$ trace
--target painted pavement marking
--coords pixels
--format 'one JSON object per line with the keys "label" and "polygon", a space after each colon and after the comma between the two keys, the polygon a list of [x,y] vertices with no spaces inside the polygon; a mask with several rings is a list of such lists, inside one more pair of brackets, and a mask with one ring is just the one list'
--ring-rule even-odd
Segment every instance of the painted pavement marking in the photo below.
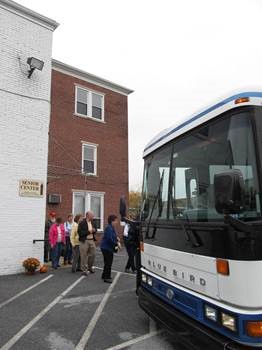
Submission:
{"label": "painted pavement marking", "polygon": [[10,303],[21,296],[28,292],[34,288],[45,282],[54,276],[52,273],[51,275],[50,275],[42,280],[36,283],[30,287],[24,290],[7,300],[1,303],[0,304],[0,308],[1,308],[6,305]]}
{"label": "painted pavement marking", "polygon": [[145,340],[152,337],[157,335],[164,331],[163,330],[159,330],[157,331],[151,332],[142,336],[139,337],[125,342],[109,348],[105,349],[106,350],[119,350],[137,343]]}
{"label": "painted pavement marking", "polygon": [[115,277],[112,283],[105,294],[101,302],[95,312],[95,313],[86,329],[83,335],[75,349],[76,350],[83,350],[88,342],[89,339],[95,327],[98,320],[101,315],[106,304],[110,296],[112,291],[118,280],[121,274],[122,273],[118,272]]}
{"label": "painted pavement marking", "polygon": [[83,279],[86,277],[82,276],[77,280],[61,294],[56,298],[45,308],[35,317],[24,327],[15,335],[2,347],[1,346],[0,350],[9,350],[26,332],[36,323],[50,310],[66,295]]}

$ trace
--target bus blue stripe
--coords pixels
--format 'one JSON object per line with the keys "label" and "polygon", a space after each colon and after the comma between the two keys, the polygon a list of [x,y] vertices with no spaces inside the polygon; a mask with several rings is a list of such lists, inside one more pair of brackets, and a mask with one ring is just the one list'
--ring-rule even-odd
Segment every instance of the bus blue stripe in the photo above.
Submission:
{"label": "bus blue stripe", "polygon": [[[249,337],[245,331],[245,323],[248,321],[262,321],[262,315],[260,314],[254,315],[235,313],[226,309],[226,304],[223,309],[214,304],[205,301],[199,297],[194,296],[170,285],[154,277],[151,276],[153,283],[152,287],[142,281],[143,287],[167,303],[172,307],[177,309],[210,328],[211,328],[229,338],[236,341],[252,345],[252,344],[256,344],[262,345],[262,338],[256,337]],[[237,321],[237,332],[235,332],[228,330],[220,324],[206,318],[204,314],[204,305],[206,304],[216,309],[219,313],[224,312],[234,316]],[[173,296],[170,300],[167,296],[167,292],[171,290],[173,291]]]}
{"label": "bus blue stripe", "polygon": [[232,101],[233,100],[243,97],[262,97],[262,92],[244,92],[246,93],[242,93],[234,95],[210,107],[204,111],[184,122],[178,126],[171,130],[166,134],[162,136],[144,149],[144,153],[146,151],[164,139],[182,128],[196,120],[218,108]]}

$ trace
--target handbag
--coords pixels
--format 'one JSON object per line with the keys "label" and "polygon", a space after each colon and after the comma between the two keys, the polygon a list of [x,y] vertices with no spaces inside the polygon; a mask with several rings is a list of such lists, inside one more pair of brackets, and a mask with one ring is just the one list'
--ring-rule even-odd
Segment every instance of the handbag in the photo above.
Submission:
{"label": "handbag", "polygon": [[120,248],[121,250],[121,244],[119,241],[114,247],[114,252],[117,253]]}

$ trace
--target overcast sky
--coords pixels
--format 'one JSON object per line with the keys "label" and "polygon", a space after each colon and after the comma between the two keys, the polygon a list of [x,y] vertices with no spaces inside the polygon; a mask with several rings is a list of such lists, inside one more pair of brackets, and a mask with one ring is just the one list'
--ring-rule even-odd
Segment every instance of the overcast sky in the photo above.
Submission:
{"label": "overcast sky", "polygon": [[53,58],[136,91],[129,96],[129,188],[135,190],[141,188],[143,168],[142,152],[145,146],[159,131],[176,123],[233,91],[254,87],[262,87],[262,0],[257,0],[107,0],[17,0],[23,5],[59,22],[60,26],[54,31],[53,46]]}

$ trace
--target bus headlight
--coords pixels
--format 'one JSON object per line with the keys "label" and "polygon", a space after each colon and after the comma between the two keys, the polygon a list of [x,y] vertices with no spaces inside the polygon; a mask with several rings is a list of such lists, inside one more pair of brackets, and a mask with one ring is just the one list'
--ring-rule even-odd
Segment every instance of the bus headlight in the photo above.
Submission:
{"label": "bus headlight", "polygon": [[149,286],[152,286],[153,285],[153,281],[151,277],[149,275],[147,278],[147,282]]}
{"label": "bus headlight", "polygon": [[142,282],[147,283],[147,278],[146,274],[143,274],[142,272]]}
{"label": "bus headlight", "polygon": [[232,331],[236,331],[236,320],[234,316],[227,314],[222,312],[221,314],[222,324],[224,327],[230,329]]}
{"label": "bus headlight", "polygon": [[217,321],[217,310],[209,306],[210,305],[205,305],[205,316],[206,318],[215,322]]}

